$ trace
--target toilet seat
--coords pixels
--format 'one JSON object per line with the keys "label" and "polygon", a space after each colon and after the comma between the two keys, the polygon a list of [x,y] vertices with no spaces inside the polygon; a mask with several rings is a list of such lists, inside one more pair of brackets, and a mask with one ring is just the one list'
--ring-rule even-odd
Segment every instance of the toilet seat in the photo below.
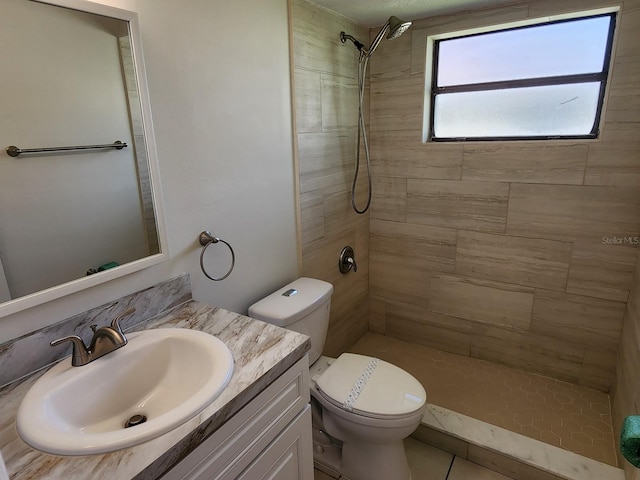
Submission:
{"label": "toilet seat", "polygon": [[341,355],[317,378],[316,384],[317,392],[328,402],[345,412],[365,417],[384,420],[398,420],[414,416],[418,412],[422,410],[426,402],[426,393],[422,385],[411,375],[397,366],[376,358],[356,354],[346,353]]}

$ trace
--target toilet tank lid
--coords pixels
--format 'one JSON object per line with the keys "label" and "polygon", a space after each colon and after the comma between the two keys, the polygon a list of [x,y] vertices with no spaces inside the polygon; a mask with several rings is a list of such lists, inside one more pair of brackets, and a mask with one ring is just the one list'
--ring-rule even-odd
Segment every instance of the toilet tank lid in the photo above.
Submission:
{"label": "toilet tank lid", "polygon": [[321,280],[303,277],[288,284],[266,297],[250,306],[248,312],[250,317],[265,321],[279,326],[285,327],[299,320],[313,311],[330,299],[333,289],[332,284]]}

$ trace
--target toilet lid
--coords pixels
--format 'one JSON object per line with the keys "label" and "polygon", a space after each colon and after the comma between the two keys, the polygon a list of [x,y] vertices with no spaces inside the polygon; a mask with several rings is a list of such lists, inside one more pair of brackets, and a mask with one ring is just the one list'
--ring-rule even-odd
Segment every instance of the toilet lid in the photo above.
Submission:
{"label": "toilet lid", "polygon": [[317,380],[317,385],[320,391],[326,397],[345,410],[365,415],[388,416],[403,416],[415,412],[424,406],[426,399],[426,392],[420,382],[407,372],[396,366],[376,358],[356,354],[344,353],[333,362],[331,366],[320,375]]}

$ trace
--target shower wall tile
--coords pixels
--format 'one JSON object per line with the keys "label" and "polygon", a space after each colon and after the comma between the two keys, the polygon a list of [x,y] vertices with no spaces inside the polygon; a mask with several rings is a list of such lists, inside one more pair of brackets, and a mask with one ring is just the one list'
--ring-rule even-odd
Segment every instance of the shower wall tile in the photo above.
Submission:
{"label": "shower wall tile", "polygon": [[324,198],[322,194],[306,193],[302,193],[299,200],[301,215],[301,237],[303,246],[311,245],[315,242],[320,241],[325,237],[324,214]]}
{"label": "shower wall tile", "polygon": [[464,356],[470,356],[472,325],[471,321],[433,312],[421,307],[392,302],[386,302],[386,330],[388,335],[398,339],[431,347]]}
{"label": "shower wall tile", "polygon": [[557,338],[513,330],[509,330],[479,323],[473,323],[473,337],[471,349],[471,356],[477,358],[507,365],[538,373],[569,382],[579,383],[584,356],[584,349],[572,346]]}
{"label": "shower wall tile", "polygon": [[[361,226],[353,226],[349,229],[307,246],[303,250],[303,276],[322,279],[332,284],[334,288],[331,306],[331,316],[325,352],[329,356],[336,356],[340,354],[354,342],[353,338],[359,339],[368,329],[368,306],[369,284],[368,268],[369,260],[367,253],[369,249],[369,241],[367,229]],[[351,245],[356,253],[356,259],[358,266],[357,274],[351,273],[347,275],[341,274],[337,267],[339,253],[345,245]]]}
{"label": "shower wall tile", "polygon": [[572,247],[571,243],[549,240],[480,233],[460,230],[458,236],[456,263],[456,274],[489,279],[499,279],[503,282],[562,291],[566,286]]}
{"label": "shower wall tile", "polygon": [[529,328],[534,297],[534,290],[530,288],[509,284],[450,275],[438,275],[431,278],[430,300],[429,307],[431,311],[465,319],[475,322],[527,331]]}
{"label": "shower wall tile", "polygon": [[369,297],[369,331],[377,334],[385,335],[386,325],[386,304],[384,301]]}
{"label": "shower wall tile", "polygon": [[341,43],[339,36],[341,30],[354,32],[355,35],[366,30],[343,17],[338,16],[309,2],[295,0],[292,4],[293,62],[295,67],[353,79],[357,79],[358,50],[349,45]]}
{"label": "shower wall tile", "polygon": [[531,332],[554,337],[578,345],[612,351],[616,350],[620,334],[625,307],[625,303],[583,296],[543,290],[537,290],[535,296],[531,326]]}
{"label": "shower wall tile", "polygon": [[581,374],[579,384],[602,391],[606,391],[610,388],[612,380],[616,375],[616,368],[617,352],[592,350],[586,350],[584,356]]}
{"label": "shower wall tile", "polygon": [[371,217],[376,219],[402,222],[406,221],[407,216],[406,212],[407,202],[407,181],[405,178],[391,177],[387,177],[379,175],[375,175],[372,182],[373,192],[372,196]]}
{"label": "shower wall tile", "polygon": [[372,139],[379,131],[415,130],[421,128],[423,118],[422,103],[417,104],[413,99],[417,96],[422,98],[424,91],[424,80],[420,74],[400,77],[371,81],[371,91],[370,120],[371,130],[370,135]]}
{"label": "shower wall tile", "polygon": [[628,300],[628,294],[632,284],[638,251],[634,245],[616,244],[606,244],[601,242],[574,242],[566,292],[571,293],[624,302]]}
{"label": "shower wall tile", "polygon": [[612,147],[636,149],[640,147],[640,138],[637,134],[640,124],[635,122],[631,123],[619,122],[608,122],[605,118],[605,122],[601,129],[601,136],[603,148],[610,146]]}
{"label": "shower wall tile", "polygon": [[[462,171],[463,145],[453,148],[449,145],[425,144],[421,143],[422,133],[418,130],[410,130],[402,131],[390,130],[376,133],[375,139],[372,143],[371,158],[373,172],[375,176],[381,175],[386,176],[448,180],[460,180]],[[396,153],[402,151],[402,156]]]}
{"label": "shower wall tile", "polygon": [[[326,238],[332,238],[346,231],[350,231],[356,229],[368,230],[368,218],[354,218],[354,213],[351,207],[350,191],[341,191],[334,193],[329,193],[324,196],[324,208],[325,226]],[[363,206],[366,200],[360,199],[357,203]],[[368,252],[355,252],[362,256]],[[342,247],[335,253],[336,259]],[[333,266],[337,269],[337,259]]]}
{"label": "shower wall tile", "polygon": [[455,267],[456,253],[456,230],[438,227],[380,220],[373,218],[370,222],[370,256],[378,260],[392,262],[398,258],[402,258],[417,268],[442,272],[453,272]]}
{"label": "shower wall tile", "polygon": [[[636,148],[630,147],[611,145],[590,145],[584,181],[585,185],[627,186],[640,187],[640,150]],[[638,78],[640,78],[640,72],[638,72]]]}
{"label": "shower wall tile", "polygon": [[631,476],[638,471],[621,456],[619,448],[618,433],[626,416],[633,415],[640,415],[640,382],[638,382],[638,365],[640,365],[640,267],[640,258],[639,256],[634,277],[633,285],[630,291],[622,327],[616,361],[616,373],[612,393],[612,415],[619,465],[624,468],[628,479],[635,478]]}
{"label": "shower wall tile", "polygon": [[[411,63],[411,55],[412,43],[410,35],[403,35],[392,42],[381,42],[375,52],[375,61],[370,63],[369,74],[371,78],[380,79],[385,79],[399,77],[410,73]],[[372,29],[370,37],[372,41],[376,33]]]}
{"label": "shower wall tile", "polygon": [[321,75],[319,72],[309,71],[296,67],[294,76],[296,96],[297,101],[300,108],[296,112],[296,128],[298,133],[318,132],[322,131],[321,85]]}
{"label": "shower wall tile", "polygon": [[640,95],[634,92],[627,92],[625,89],[611,88],[607,106],[607,122],[619,122],[636,123],[640,122]]}
{"label": "shower wall tile", "polygon": [[321,105],[322,127],[323,131],[327,131],[352,127],[357,127],[358,121],[357,109],[352,107],[358,104],[358,93],[359,91],[357,81],[347,81],[343,78],[336,77],[326,74],[322,74],[321,83]]}
{"label": "shower wall tile", "polygon": [[305,193],[315,191],[319,191],[323,193],[332,193],[344,191],[350,188],[351,180],[348,169],[352,168],[352,159],[355,154],[354,135],[354,130],[348,130],[344,132],[326,133],[311,133],[298,135],[298,150],[300,158],[304,158],[305,162],[300,164],[299,169],[300,192]]}
{"label": "shower wall tile", "polygon": [[[358,51],[350,43],[342,44],[338,36],[342,30],[366,41],[368,29],[305,0],[293,0],[291,4],[294,75],[294,96],[297,144],[296,158],[299,175],[299,197],[302,256],[301,274],[331,282],[334,287],[330,322],[325,351],[328,355],[338,355],[363,335],[369,327],[369,258],[368,215],[361,216],[354,213],[350,206],[350,194],[355,154],[358,107],[357,76]],[[338,270],[338,255],[346,244],[354,248],[359,272],[342,275]],[[357,188],[357,205],[364,205],[363,188],[366,184],[366,175],[360,177]]]}
{"label": "shower wall tile", "polygon": [[514,235],[556,239],[570,241],[603,242],[603,237],[612,238],[634,237],[640,235],[640,191],[636,188],[622,187],[546,185],[511,184],[506,233]]}
{"label": "shower wall tile", "polygon": [[371,280],[369,286],[369,292],[373,299],[387,300],[427,308],[429,303],[429,287],[431,279],[431,272],[414,267],[410,262],[403,259],[395,260],[381,260],[372,255],[369,262],[369,268]]}
{"label": "shower wall tile", "polygon": [[583,182],[588,145],[584,144],[569,145],[561,144],[557,146],[513,146],[501,144],[479,145],[472,144],[464,148],[462,180],[479,180],[502,181],[526,183],[565,184],[581,185]]}
{"label": "shower wall tile", "polygon": [[507,204],[509,193],[509,184],[496,182],[450,181],[427,180],[407,178],[407,221],[411,223],[432,225],[436,226],[503,233],[505,228],[507,213]]}

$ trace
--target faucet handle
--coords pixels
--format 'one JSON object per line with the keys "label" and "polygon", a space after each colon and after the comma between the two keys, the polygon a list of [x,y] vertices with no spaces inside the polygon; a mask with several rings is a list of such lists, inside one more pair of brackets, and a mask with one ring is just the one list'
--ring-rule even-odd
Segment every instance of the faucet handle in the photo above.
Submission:
{"label": "faucet handle", "polygon": [[357,266],[356,262],[353,248],[349,246],[345,246],[342,250],[339,256],[339,260],[338,264],[340,272],[344,274],[348,273],[352,268],[354,272],[357,272]]}
{"label": "faucet handle", "polygon": [[72,335],[55,340],[49,343],[53,347],[66,342],[71,342],[73,346],[72,359],[72,366],[78,366],[83,365],[87,363],[89,359],[89,352],[83,341],[80,337],[76,335]]}
{"label": "faucet handle", "polygon": [[126,338],[122,329],[120,325],[120,320],[126,316],[130,315],[136,311],[136,307],[131,307],[119,315],[114,318],[111,324],[111,328],[112,328],[125,338],[126,342]]}
{"label": "faucet handle", "polygon": [[351,266],[352,265],[354,273],[355,272],[357,272],[357,265],[354,258],[352,257],[348,257],[347,259],[346,257],[347,264],[348,262]]}

